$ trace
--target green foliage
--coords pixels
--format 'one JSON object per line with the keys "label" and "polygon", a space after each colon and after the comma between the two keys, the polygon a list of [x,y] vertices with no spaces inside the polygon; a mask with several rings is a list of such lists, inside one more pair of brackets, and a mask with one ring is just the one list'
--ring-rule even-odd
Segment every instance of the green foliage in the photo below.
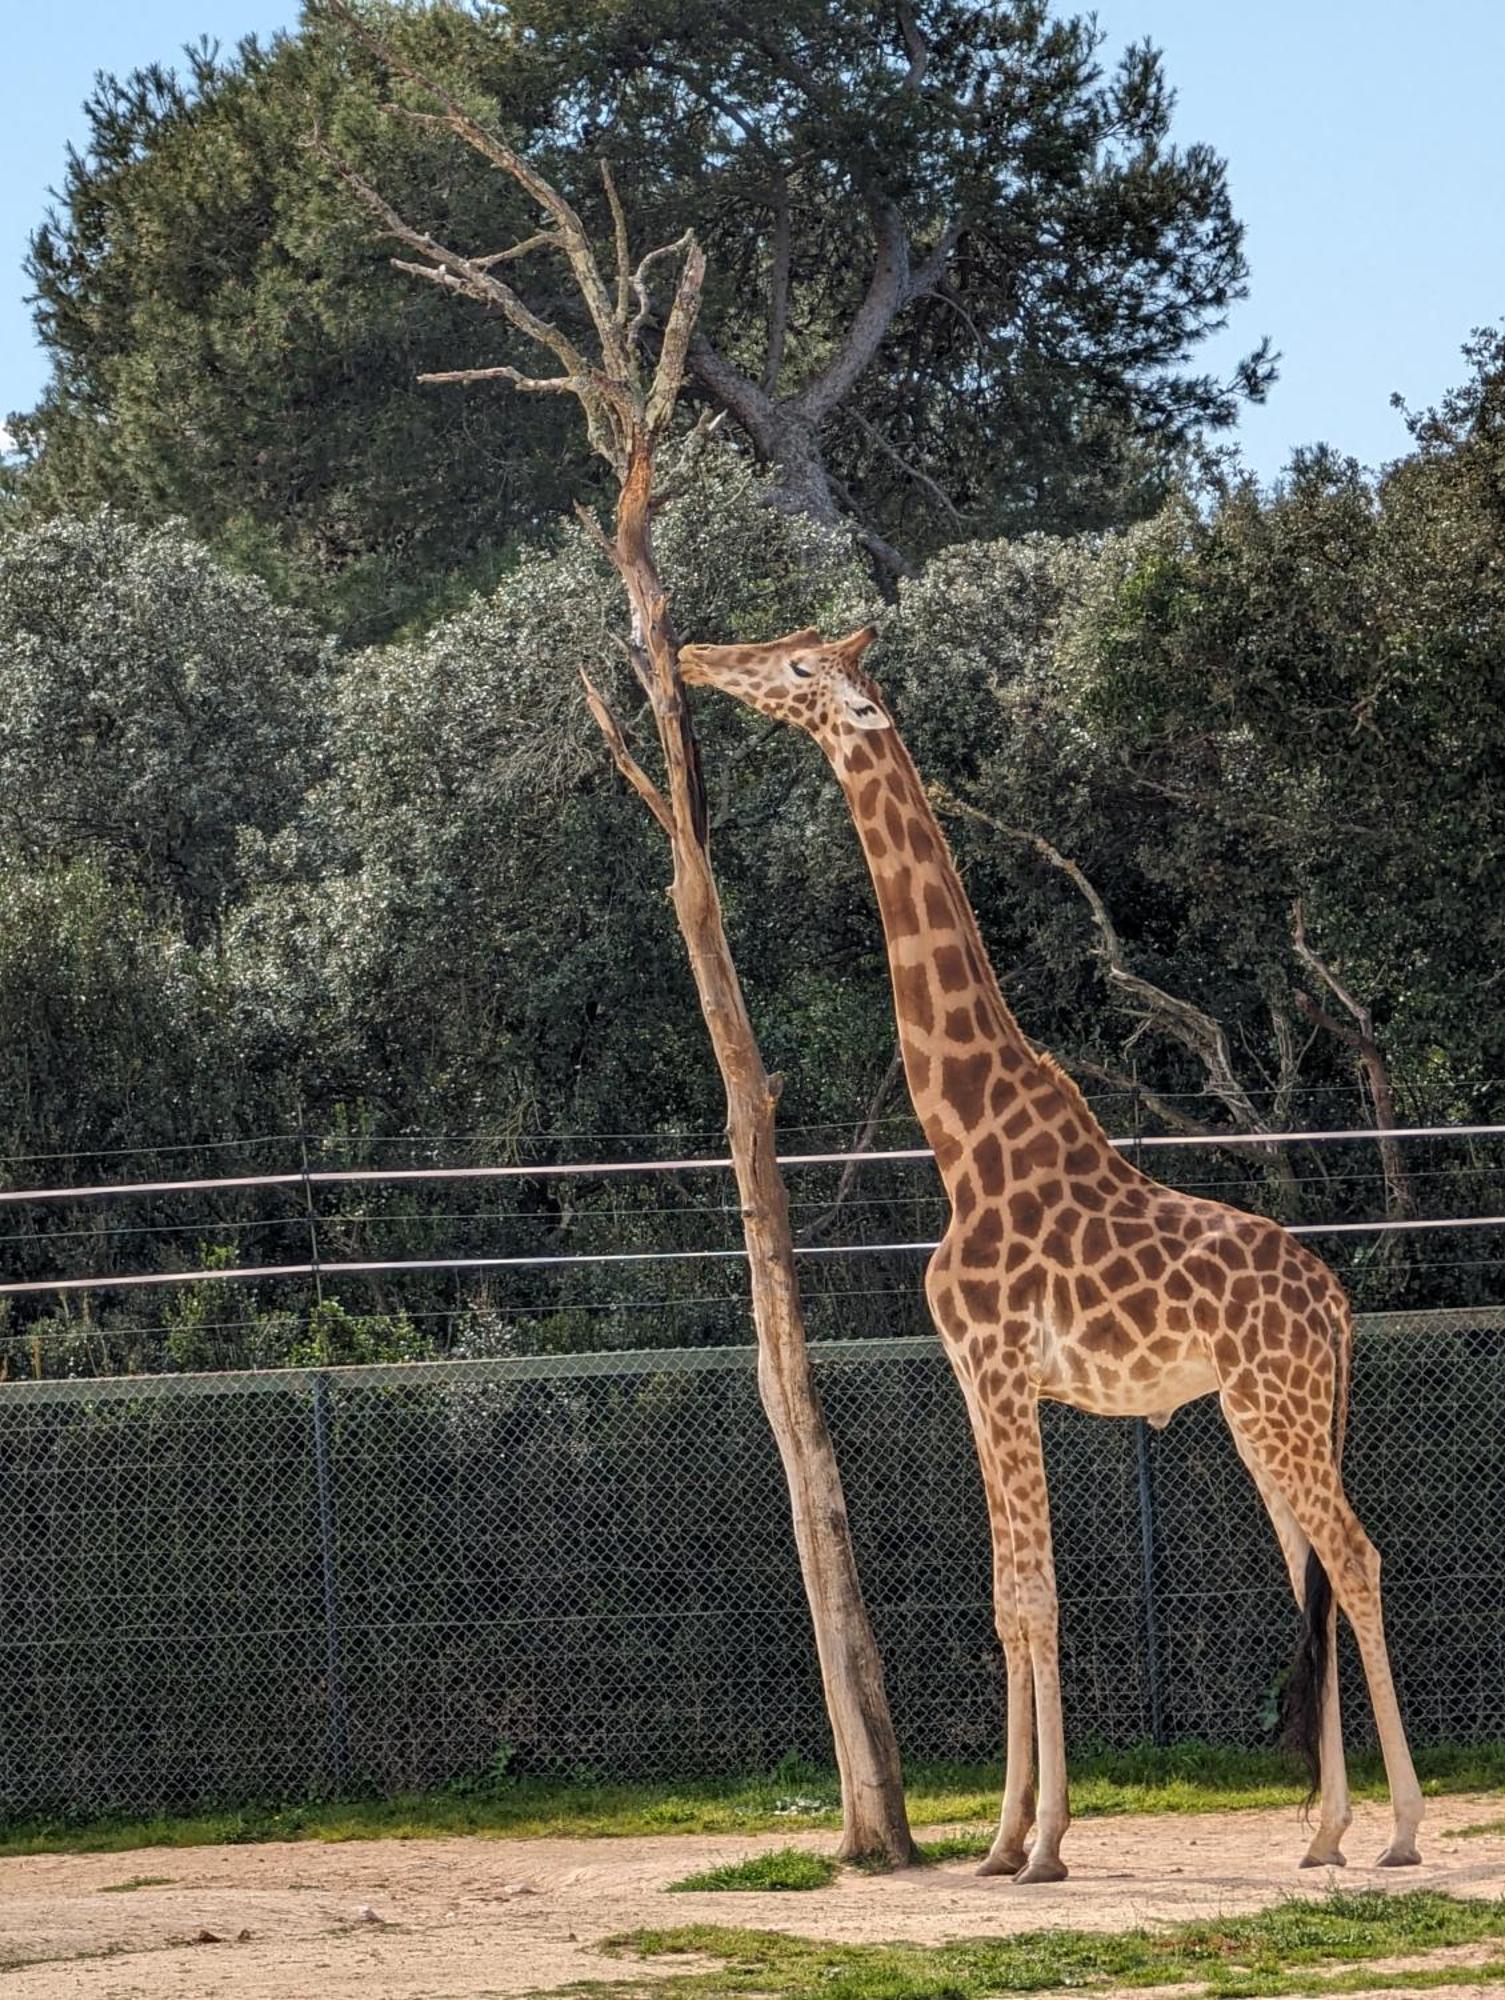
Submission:
{"label": "green foliage", "polygon": [[720,1961],[713,1971],[674,1970],[671,1977],[645,1984],[644,1975],[595,1989],[605,1994],[691,1993],[704,1998],[748,1994],[791,2000],[981,2000],[998,1993],[1196,1984],[1203,1993],[1242,1996],[1388,1990],[1412,1993],[1440,1985],[1505,1983],[1505,1956],[1461,1967],[1454,1956],[1400,1973],[1348,1969],[1328,1978],[1318,1967],[1365,1968],[1375,1960],[1443,1951],[1505,1939],[1505,1900],[1458,1899],[1429,1890],[1395,1894],[1331,1891],[1321,1900],[1294,1899],[1261,1912],[1116,1932],[1049,1929],[928,1946],[908,1944],[835,1944],[801,1936],[700,1925],[637,1933],[609,1941],[617,1955],[653,1961],[690,1953]]}
{"label": "green foliage", "polygon": [[[393,643],[334,654],[176,529],[139,529],[110,514],[9,531],[0,555],[0,757],[9,762],[0,900],[0,1152],[85,1155],[310,1130],[330,1163],[374,1164],[398,1133],[478,1134],[487,1158],[519,1156],[526,1136],[716,1131],[723,1107],[670,911],[658,832],[608,766],[577,690],[582,667],[607,682],[643,757],[653,759],[636,683],[614,662],[619,594],[583,536],[570,529],[527,550],[491,593]],[[989,942],[1024,1026],[1093,1080],[1125,1080],[1109,1119],[1129,1122],[1129,1078],[1215,1129],[1248,1121],[1195,1053],[1107,972],[1086,898],[1019,835],[1042,834],[1095,886],[1133,972],[1193,1004],[1222,1032],[1243,1106],[1278,1124],[1358,1121],[1369,1114],[1349,1044],[1303,1015],[1302,998],[1337,1007],[1294,954],[1291,915],[1366,1007],[1403,1115],[1421,1122],[1494,1116],[1505,1062],[1499,1010],[1480,1004],[1505,953],[1500,455],[1498,344],[1478,343],[1471,381],[1417,429],[1417,451],[1374,483],[1323,456],[1299,458],[1275,495],[1234,486],[1202,513],[1180,502],[1122,535],[957,543],[903,588],[874,661],[926,778],[984,815],[948,819]],[[788,1126],[849,1126],[892,1058],[892,1005],[866,870],[837,787],[810,743],[697,695],[725,917]],[[622,1272],[582,1271],[566,1292],[540,1279],[522,1316],[499,1282],[405,1286],[408,1326],[375,1294],[344,1299],[362,1329],[309,1321],[303,1290],[189,1288],[165,1309],[167,1349],[138,1341],[139,1305],[26,1309],[6,1341],[46,1335],[26,1365],[92,1367],[157,1352],[182,1367],[585,1345],[629,1335],[604,1310],[632,1292]],[[659,520],[659,550],[685,636],[756,637],[809,622],[843,630],[872,612],[871,581],[849,540],[778,506],[739,453],[710,451],[694,496]],[[325,1250],[427,1256],[495,1249],[498,1210],[453,1215],[450,1194],[413,1186],[373,1204],[357,1189],[324,1203]],[[175,1241],[168,1207],[61,1216],[93,1268],[182,1267],[266,1208],[226,1200]],[[660,1189],[519,1187],[530,1242],[562,1248],[661,1244]],[[1360,1180],[1343,1196],[1300,1157],[1284,1182],[1208,1154],[1184,1166],[1292,1219],[1376,1212],[1384,1192]],[[1346,1263],[1364,1304],[1492,1296],[1490,1268],[1410,1276],[1415,1241]],[[636,1344],[737,1338],[735,1301],[698,1303],[704,1271],[655,1268],[666,1313],[630,1323]],[[1483,1165],[1430,1153],[1416,1195],[1439,1214],[1487,1203]],[[293,1206],[258,1246],[301,1262],[308,1235]],[[58,1268],[35,1228],[11,1249],[18,1276]],[[712,1216],[677,1240],[719,1243]]]}
{"label": "green foliage", "polygon": [[53,870],[89,863],[200,933],[241,885],[236,843],[243,831],[271,835],[293,818],[317,772],[317,745],[329,692],[328,655],[300,621],[274,606],[262,584],[234,576],[178,528],[144,529],[105,511],[86,520],[59,520],[0,539],[0,842],[25,864]]}
{"label": "green foliage", "polygon": [[814,1890],[829,1886],[839,1875],[839,1865],[826,1855],[802,1849],[786,1848],[764,1851],[737,1863],[730,1863],[696,1873],[668,1885],[670,1893],[712,1891],[768,1892]]}
{"label": "green foliage", "polygon": [[[372,1799],[321,1800],[189,1815],[14,1823],[0,1829],[0,1855],[52,1852],[101,1852],[259,1841],[427,1838],[478,1832],[514,1838],[601,1838],[832,1830],[841,1824],[835,1771],[816,1771],[815,1784],[826,1796],[807,1810],[790,1806],[780,1774],[634,1783],[547,1779],[512,1771],[504,1745],[493,1765],[435,1791]],[[1217,1812],[1298,1806],[1305,1786],[1293,1780],[1273,1753],[1186,1745],[1076,1754],[1070,1769],[1074,1815]],[[999,1772],[995,1767],[936,1765],[910,1768],[905,1782],[909,1819],[917,1827],[976,1822],[970,1833],[923,1843],[926,1858],[936,1861],[985,1853],[996,1827]],[[1418,1767],[1428,1796],[1492,1789],[1505,1782],[1505,1746],[1419,1746]],[[1349,1761],[1356,1798],[1387,1797],[1380,1757],[1371,1751]]]}

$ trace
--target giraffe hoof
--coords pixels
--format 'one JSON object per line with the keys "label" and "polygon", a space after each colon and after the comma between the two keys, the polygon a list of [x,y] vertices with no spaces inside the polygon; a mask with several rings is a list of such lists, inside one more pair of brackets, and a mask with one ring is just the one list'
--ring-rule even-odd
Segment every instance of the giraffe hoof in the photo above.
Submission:
{"label": "giraffe hoof", "polygon": [[1014,1882],[1021,1885],[1060,1882],[1068,1878],[1068,1868],[1058,1859],[1043,1858],[1039,1860],[1031,1858],[1013,1878]]}
{"label": "giraffe hoof", "polygon": [[1303,1869],[1321,1867],[1343,1867],[1347,1865],[1345,1856],[1336,1848],[1326,1851],[1320,1851],[1314,1847],[1302,1859],[1299,1865]]}
{"label": "giraffe hoof", "polygon": [[1396,1841],[1389,1846],[1378,1859],[1376,1866],[1384,1868],[1405,1867],[1420,1865],[1421,1857],[1415,1843]]}
{"label": "giraffe hoof", "polygon": [[1027,1864],[1027,1855],[1024,1849],[991,1851],[977,1867],[975,1873],[980,1877],[1008,1876],[1015,1877]]}

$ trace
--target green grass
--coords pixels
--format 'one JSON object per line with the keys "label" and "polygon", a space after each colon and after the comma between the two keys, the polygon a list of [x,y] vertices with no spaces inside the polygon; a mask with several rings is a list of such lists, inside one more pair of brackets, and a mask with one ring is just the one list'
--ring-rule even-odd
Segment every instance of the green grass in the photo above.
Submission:
{"label": "green grass", "polygon": [[1364,1988],[1416,1993],[1440,1984],[1497,1985],[1505,1981],[1505,1955],[1475,1966],[1444,1963],[1406,1971],[1363,1970],[1374,1962],[1505,1940],[1505,1901],[1462,1901],[1432,1892],[1392,1894],[1339,1892],[1317,1902],[1294,1900],[1254,1915],[1111,1933],[1049,1930],[930,1946],[834,1944],[800,1937],[706,1925],[632,1934],[609,1942],[608,1951],[652,1964],[690,1954],[716,1962],[708,1971],[689,1966],[657,1980],[638,1972],[629,1982],[595,1982],[583,1989],[605,2000],[616,1994],[679,2000],[733,2000],[733,1996],[756,1995],[762,2000],[980,2000],[1003,1993],[1118,1986],[1185,1984],[1227,2000],[1289,1994],[1335,1994]]}
{"label": "green grass", "polygon": [[745,1860],[700,1872],[668,1885],[669,1893],[708,1891],[806,1891],[828,1887],[840,1874],[840,1864],[825,1855],[786,1847],[753,1856]]}
{"label": "green grass", "polygon": [[[835,1775],[788,1761],[774,1775],[630,1783],[494,1775],[424,1794],[233,1808],[194,1815],[16,1822],[0,1825],[0,1856],[53,1851],[107,1851],[279,1840],[414,1839],[466,1834],[519,1838],[546,1836],[599,1837],[830,1829],[840,1823]],[[1072,1763],[1072,1805],[1077,1816],[1138,1812],[1201,1812],[1299,1804],[1306,1787],[1277,1755],[1191,1745],[1081,1754]],[[971,1852],[997,1814],[1002,1774],[995,1768],[936,1765],[912,1769],[906,1789],[914,1826],[978,1826]],[[1417,1760],[1427,1793],[1505,1788],[1505,1744],[1424,1750]],[[1383,1795],[1383,1773],[1376,1756],[1352,1761],[1353,1790],[1359,1798]]]}

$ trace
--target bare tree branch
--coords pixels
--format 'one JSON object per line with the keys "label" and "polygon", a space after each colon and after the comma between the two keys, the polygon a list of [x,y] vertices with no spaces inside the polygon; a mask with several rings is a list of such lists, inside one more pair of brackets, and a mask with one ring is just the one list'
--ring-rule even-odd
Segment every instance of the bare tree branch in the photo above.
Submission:
{"label": "bare tree branch", "polygon": [[705,269],[704,254],[693,238],[687,244],[675,297],[664,331],[658,361],[646,406],[645,421],[649,440],[655,442],[664,434],[672,417],[683,382],[689,348],[697,319]]}
{"label": "bare tree branch", "polygon": [[612,218],[617,280],[615,314],[618,324],[625,329],[628,322],[631,299],[631,272],[629,235],[626,218],[609,160],[603,155],[599,162],[602,179]]}
{"label": "bare tree branch", "polygon": [[929,49],[921,34],[914,14],[906,0],[895,0],[896,19],[909,61],[909,67],[905,82],[908,89],[916,92],[923,82],[929,65]]}
{"label": "bare tree branch", "polygon": [[534,393],[568,393],[579,396],[586,385],[577,377],[567,376],[544,378],[528,377],[510,366],[499,365],[456,370],[421,373],[415,379],[425,385],[465,384],[503,379],[521,390]]}
{"label": "bare tree branch", "polygon": [[[1371,1010],[1360,1001],[1310,943],[1306,935],[1302,902],[1293,904],[1291,921],[1293,951],[1310,975],[1326,988],[1353,1018],[1354,1027],[1337,1019],[1307,993],[1298,990],[1293,998],[1305,1018],[1353,1051],[1367,1089],[1377,1129],[1382,1132],[1393,1129],[1398,1121],[1392,1081],[1387,1062],[1375,1036]],[[1396,1216],[1414,1215],[1418,1209],[1400,1141],[1381,1137],[1377,1142],[1386,1186],[1387,1215]]]}
{"label": "bare tree branch", "polygon": [[854,1184],[861,1162],[859,1156],[871,1150],[887,1101],[904,1074],[902,1053],[896,1052],[870,1101],[866,1115],[854,1135],[831,1204],[807,1226],[799,1240],[803,1244],[812,1243],[828,1232],[838,1218]]}
{"label": "bare tree branch", "polygon": [[[1069,1066],[1073,1073],[1091,1078],[1138,1099],[1150,1112],[1173,1130],[1203,1139],[1213,1148],[1219,1148],[1219,1132],[1183,1109],[1132,1074],[1112,1068],[1084,1055],[1073,1054]],[[1220,1148],[1227,1157],[1246,1167],[1248,1163],[1243,1149],[1231,1147]]]}
{"label": "bare tree branch", "polygon": [[622,330],[617,323],[582,220],[569,201],[498,134],[479,123],[447,89],[405,60],[361,19],[345,0],[320,0],[320,5],[344,25],[386,67],[443,107],[444,119],[454,133],[516,181],[555,222],[583,300],[589,311],[609,374],[625,376],[630,372]]}
{"label": "bare tree branch", "polygon": [[633,757],[628,747],[621,723],[583,668],[581,674],[587,703],[620,772],[649,808],[665,833],[672,839],[675,832],[674,816],[667,801]]}
{"label": "bare tree branch", "polygon": [[1046,838],[1029,830],[1011,826],[965,801],[943,792],[942,802],[1007,838],[1026,844],[1073,883],[1091,912],[1099,937],[1098,951],[1112,984],[1141,1005],[1151,1019],[1199,1059],[1212,1089],[1246,1132],[1263,1133],[1270,1129],[1235,1074],[1225,1029],[1214,1017],[1191,1002],[1170,993],[1132,970],[1102,897],[1078,864],[1061,854]]}
{"label": "bare tree branch", "polygon": [[761,387],[766,395],[775,395],[781,373],[788,330],[792,265],[792,222],[787,178],[780,167],[775,165],[771,182],[774,220],[772,234],[766,329],[766,356]]}
{"label": "bare tree branch", "polygon": [[934,478],[906,457],[854,406],[848,413],[864,436],[914,483],[926,493],[954,525],[961,525],[962,517],[954,502]]}

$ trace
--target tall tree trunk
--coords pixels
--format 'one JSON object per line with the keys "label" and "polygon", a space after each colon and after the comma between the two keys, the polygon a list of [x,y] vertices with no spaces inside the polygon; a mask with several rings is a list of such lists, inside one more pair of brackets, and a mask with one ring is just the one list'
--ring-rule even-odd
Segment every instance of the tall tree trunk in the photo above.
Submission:
{"label": "tall tree trunk", "polygon": [[635,632],[651,668],[648,680],[667,762],[673,862],[672,899],[727,1098],[727,1128],[740,1200],[759,1353],[758,1385],[788,1483],[795,1540],[810,1610],[842,1789],[842,1856],[881,1855],[900,1866],[914,1860],[899,1759],[877,1646],[863,1599],[837,1460],[810,1365],[795,1267],[787,1195],[777,1161],[775,1117],[779,1083],[764,1068],[725,934],[717,888],[703,841],[698,763],[675,667],[676,643],[651,548],[651,457],[643,450],[635,452],[620,494],[613,554],[630,602]]}

